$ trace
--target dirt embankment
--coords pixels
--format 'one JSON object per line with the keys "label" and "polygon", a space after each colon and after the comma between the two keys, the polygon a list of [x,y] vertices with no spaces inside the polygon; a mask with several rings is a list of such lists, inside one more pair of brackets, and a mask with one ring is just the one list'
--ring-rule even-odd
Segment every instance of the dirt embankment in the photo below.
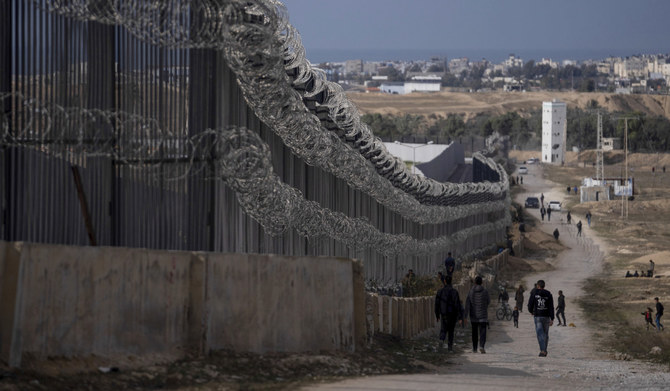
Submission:
{"label": "dirt embankment", "polygon": [[362,114],[375,113],[399,115],[408,114],[428,116],[432,114],[445,117],[449,114],[462,114],[468,119],[480,113],[499,114],[515,111],[522,115],[541,108],[542,102],[556,99],[566,102],[569,107],[575,107],[586,108],[591,100],[595,100],[599,106],[611,112],[624,111],[639,111],[649,115],[670,117],[670,96],[665,95],[627,95],[603,93],[551,92],[547,91],[535,92],[493,92],[471,93],[449,92],[444,91],[437,93],[415,93],[403,95],[398,95],[375,93],[348,93],[348,97],[355,103]]}

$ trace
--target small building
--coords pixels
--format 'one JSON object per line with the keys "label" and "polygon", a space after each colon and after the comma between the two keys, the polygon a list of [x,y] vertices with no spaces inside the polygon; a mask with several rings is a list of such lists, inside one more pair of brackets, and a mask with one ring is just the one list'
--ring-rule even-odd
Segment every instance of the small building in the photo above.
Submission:
{"label": "small building", "polygon": [[398,94],[405,94],[405,87],[404,82],[384,82],[379,87],[381,91],[385,93]]}
{"label": "small building", "polygon": [[621,149],[621,139],[619,138],[604,138],[603,136],[602,143],[602,147],[603,151],[608,151],[617,150]]}

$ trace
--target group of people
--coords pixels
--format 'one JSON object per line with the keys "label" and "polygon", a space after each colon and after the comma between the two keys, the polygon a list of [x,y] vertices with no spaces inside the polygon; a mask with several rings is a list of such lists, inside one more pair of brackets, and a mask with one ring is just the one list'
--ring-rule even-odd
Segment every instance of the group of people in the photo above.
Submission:
{"label": "group of people", "polygon": [[[490,296],[488,291],[483,285],[483,280],[481,276],[477,276],[465,300],[465,306],[463,306],[458,292],[452,285],[452,276],[448,272],[443,279],[444,286],[437,292],[434,309],[436,318],[441,324],[439,339],[442,347],[447,347],[449,352],[453,351],[454,332],[456,323],[465,325],[469,319],[471,325],[472,347],[473,354],[478,351],[485,355],[486,335],[489,327],[488,316],[488,308],[490,304]],[[565,297],[562,291],[559,291],[558,304],[555,308],[552,293],[545,289],[545,280],[538,280],[531,292],[527,306],[528,311],[534,318],[536,334],[540,350],[539,357],[547,357],[547,351],[549,327],[553,325],[554,318],[558,317],[558,326],[566,326],[565,312]],[[523,296],[524,290],[520,285],[515,294],[516,306],[513,313],[514,326],[518,327],[519,312],[522,311],[524,298]],[[499,295],[499,301],[506,302],[509,298],[504,288]]]}
{"label": "group of people", "polygon": [[640,270],[640,274],[636,269],[632,275],[628,269],[625,276],[626,278],[633,277],[653,277],[654,274],[655,264],[650,258],[649,262],[650,264],[648,269],[645,274],[644,270]]}
{"label": "group of people", "polygon": [[648,331],[650,326],[658,331],[664,330],[664,328],[660,321],[661,317],[662,317],[664,312],[664,308],[658,297],[654,298],[656,308],[655,323],[652,319],[652,315],[653,311],[650,307],[647,307],[646,311],[641,314],[645,317],[646,328]]}

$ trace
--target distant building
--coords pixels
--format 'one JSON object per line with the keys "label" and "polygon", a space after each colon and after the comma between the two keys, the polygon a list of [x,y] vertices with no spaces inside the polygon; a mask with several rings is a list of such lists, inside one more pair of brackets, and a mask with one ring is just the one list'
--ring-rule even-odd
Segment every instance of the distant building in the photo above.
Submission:
{"label": "distant building", "polygon": [[461,58],[457,58],[450,60],[448,64],[449,72],[452,74],[456,75],[460,75],[465,69],[466,72],[469,68],[469,60],[466,56]]}
{"label": "distant building", "polygon": [[558,63],[554,61],[553,61],[549,58],[542,58],[540,62],[536,65],[547,65],[553,69],[559,68],[558,67]]}
{"label": "distant building", "polygon": [[347,60],[345,63],[345,74],[350,75],[357,75],[363,72],[363,61],[361,60]]}
{"label": "distant building", "polygon": [[381,92],[393,94],[405,94],[405,87],[404,82],[385,82],[380,85],[379,90],[380,88]]}
{"label": "distant building", "polygon": [[606,151],[617,150],[621,149],[621,140],[618,138],[607,138],[603,137],[602,142],[602,147],[603,151]]}
{"label": "distant building", "polygon": [[542,163],[562,164],[565,158],[567,126],[566,103],[555,100],[548,102],[543,102],[542,117]]}
{"label": "distant building", "polygon": [[409,81],[403,82],[383,82],[379,87],[382,92],[394,94],[406,94],[414,92],[439,92],[441,88],[441,78],[437,76],[427,76],[423,77],[416,77]]}

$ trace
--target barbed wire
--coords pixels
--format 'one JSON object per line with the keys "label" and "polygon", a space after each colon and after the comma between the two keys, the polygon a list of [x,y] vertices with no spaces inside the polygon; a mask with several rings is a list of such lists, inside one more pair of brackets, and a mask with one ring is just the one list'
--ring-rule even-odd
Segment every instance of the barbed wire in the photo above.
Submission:
{"label": "barbed wire", "polygon": [[[234,72],[245,99],[256,115],[272,129],[293,152],[308,164],[318,166],[344,180],[351,186],[368,194],[387,207],[407,218],[420,223],[433,224],[491,212],[500,212],[505,216],[493,223],[488,223],[460,231],[452,237],[464,239],[462,232],[474,235],[488,230],[494,226],[502,228],[509,223],[509,202],[507,175],[501,167],[481,154],[475,156],[497,176],[498,181],[473,183],[442,183],[411,173],[402,161],[388,152],[382,143],[360,119],[360,115],[338,84],[327,81],[323,71],[313,67],[305,57],[299,34],[289,23],[286,8],[276,0],[168,1],[72,0],[25,0],[33,2],[45,10],[81,20],[91,20],[123,26],[138,38],[159,46],[189,48],[209,48],[221,51]],[[122,146],[99,143],[93,149],[109,150],[123,160],[132,155],[139,160],[177,144],[181,148],[190,143],[192,149],[196,140],[182,140],[162,132],[157,148],[147,149],[146,143],[129,141]],[[135,120],[109,113],[109,123],[97,117],[104,117],[102,111],[88,110],[78,135],[60,133],[60,140],[69,140],[71,136],[78,136],[80,148],[89,140],[104,135],[111,124]],[[264,219],[258,211],[269,208],[268,203],[281,204],[294,199],[290,191],[281,191],[284,196],[277,198],[255,192],[256,198],[241,202],[255,219]],[[56,108],[50,108],[51,118],[70,117]],[[359,232],[357,221],[337,232]],[[266,223],[270,232],[279,232],[282,224]],[[104,125],[92,132],[86,124],[99,122]],[[21,137],[12,136],[15,142],[30,133],[30,129],[24,129]],[[47,134],[56,135],[58,127],[51,125]],[[147,132],[153,134],[161,132],[152,125]],[[37,116],[45,113],[38,110],[26,110]],[[127,127],[132,134],[133,126],[145,126],[141,123]],[[275,190],[282,187],[281,183],[273,182]],[[259,203],[255,211],[251,204],[252,200]]]}

